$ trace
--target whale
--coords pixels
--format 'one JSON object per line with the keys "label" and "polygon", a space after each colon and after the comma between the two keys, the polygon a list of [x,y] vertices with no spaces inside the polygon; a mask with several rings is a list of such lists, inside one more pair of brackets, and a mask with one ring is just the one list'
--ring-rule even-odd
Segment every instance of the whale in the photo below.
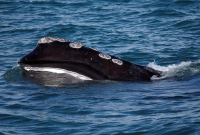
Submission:
{"label": "whale", "polygon": [[[79,80],[103,80],[126,81],[130,81],[134,82],[139,81],[151,81],[151,77],[154,76],[161,77],[161,72],[149,67],[145,66],[138,65],[122,59],[118,57],[101,52],[94,48],[84,46],[81,42],[72,42],[66,39],[54,37],[42,37],[38,42],[35,48],[30,52],[21,58],[18,62],[18,64],[23,66],[27,73],[29,71],[37,71],[41,74],[41,71],[45,72],[45,76],[49,76],[48,75],[48,72],[53,71],[60,74],[66,74],[66,78],[71,78],[72,80],[79,77]],[[59,77],[54,79],[58,79],[59,81]]]}

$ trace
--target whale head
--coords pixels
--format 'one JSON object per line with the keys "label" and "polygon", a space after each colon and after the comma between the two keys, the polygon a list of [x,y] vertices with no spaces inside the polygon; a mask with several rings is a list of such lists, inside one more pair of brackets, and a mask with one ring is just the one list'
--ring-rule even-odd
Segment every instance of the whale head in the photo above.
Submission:
{"label": "whale head", "polygon": [[102,53],[95,49],[83,46],[83,44],[75,42],[71,42],[65,39],[58,38],[52,37],[44,37],[39,40],[37,44],[35,49],[20,59],[18,63],[21,65],[40,67],[56,68],[63,69],[75,72],[86,76],[90,78],[99,80],[106,79],[110,80],[127,81],[150,81],[153,75],[160,76],[160,72],[148,67],[138,65],[124,60],[114,56]]}

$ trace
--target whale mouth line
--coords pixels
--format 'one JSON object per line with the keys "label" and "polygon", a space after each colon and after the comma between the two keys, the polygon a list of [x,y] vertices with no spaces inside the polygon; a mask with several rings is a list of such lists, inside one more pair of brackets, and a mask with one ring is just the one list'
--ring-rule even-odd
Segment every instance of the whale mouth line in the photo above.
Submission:
{"label": "whale mouth line", "polygon": [[104,79],[108,79],[109,77],[99,70],[88,64],[76,61],[63,61],[43,60],[38,60],[36,61],[19,61],[18,63],[21,65],[26,69],[30,71],[37,71],[35,70],[41,71],[45,71],[49,72],[60,73],[58,74],[64,73],[68,74],[72,76],[80,76],[80,78],[84,78],[81,80],[87,80],[100,79],[100,80]]}
{"label": "whale mouth line", "polygon": [[[69,61],[63,60],[55,60],[57,61],[53,60],[37,60],[27,61],[29,60],[25,61],[21,61],[21,60],[17,62],[20,64],[41,64],[54,63],[76,63],[76,62]],[[77,62],[77,63],[81,63],[82,62]]]}
{"label": "whale mouth line", "polygon": [[48,72],[60,74],[67,74],[72,76],[78,79],[83,80],[94,80],[92,79],[91,78],[84,75],[80,74],[79,73],[68,70],[63,69],[59,68],[45,67],[32,67],[26,66],[23,68],[27,71],[31,71],[42,72]]}

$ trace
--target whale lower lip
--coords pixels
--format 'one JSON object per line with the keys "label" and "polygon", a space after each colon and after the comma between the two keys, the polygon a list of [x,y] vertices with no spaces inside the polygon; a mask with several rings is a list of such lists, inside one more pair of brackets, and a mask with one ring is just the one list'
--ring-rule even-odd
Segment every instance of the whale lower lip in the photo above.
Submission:
{"label": "whale lower lip", "polygon": [[38,62],[34,61],[36,62],[24,63],[18,63],[23,66],[27,69],[27,71],[45,71],[57,73],[65,73],[73,75],[71,76],[76,76],[76,73],[79,76],[85,76],[86,80],[93,80],[93,79],[97,80],[101,80],[108,79],[108,77],[99,71],[92,67],[83,63],[71,62],[46,62],[41,62],[43,61]]}
{"label": "whale lower lip", "polygon": [[88,77],[83,75],[76,72],[71,71],[63,69],[58,68],[46,67],[24,67],[25,70],[30,71],[34,71],[45,72],[49,72],[59,74],[67,74],[74,77],[75,78],[82,80],[92,80],[92,79]]}

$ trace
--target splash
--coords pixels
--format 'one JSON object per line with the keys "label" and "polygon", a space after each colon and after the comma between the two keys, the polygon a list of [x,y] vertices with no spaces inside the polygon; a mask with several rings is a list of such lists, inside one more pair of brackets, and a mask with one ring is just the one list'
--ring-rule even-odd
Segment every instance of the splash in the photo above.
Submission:
{"label": "splash", "polygon": [[179,64],[174,64],[166,66],[161,66],[156,64],[155,61],[148,64],[147,66],[152,68],[154,69],[162,72],[162,77],[158,77],[154,76],[150,79],[155,80],[170,78],[178,77],[189,76],[197,74],[200,74],[200,60],[193,62],[190,61],[186,62],[182,62]]}

